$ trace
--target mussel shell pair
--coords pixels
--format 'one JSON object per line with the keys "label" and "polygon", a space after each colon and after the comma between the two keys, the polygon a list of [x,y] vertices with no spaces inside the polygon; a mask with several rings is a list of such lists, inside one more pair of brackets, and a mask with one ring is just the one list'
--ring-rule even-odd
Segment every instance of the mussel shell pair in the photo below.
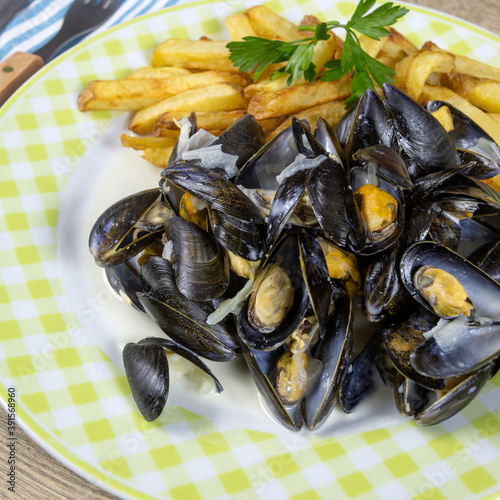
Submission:
{"label": "mussel shell pair", "polygon": [[163,230],[163,224],[172,214],[170,208],[161,201],[161,194],[158,187],[125,197],[112,205],[101,214],[91,230],[89,238],[89,249],[97,264],[102,267],[114,266],[135,256],[152,243]]}
{"label": "mussel shell pair", "polygon": [[334,310],[328,320],[324,337],[315,345],[310,354],[315,359],[321,361],[323,365],[317,381],[309,390],[303,399],[291,407],[285,407],[277,393],[274,384],[276,378],[277,362],[283,352],[284,348],[267,351],[253,349],[245,343],[242,344],[243,356],[256,385],[266,404],[280,424],[292,431],[299,431],[304,423],[310,431],[320,427],[332,412],[338,400],[340,387],[348,369],[352,346],[352,303],[345,292],[337,299]]}
{"label": "mussel shell pair", "polygon": [[160,257],[150,257],[143,264],[141,270],[141,282],[145,292],[137,294],[140,302],[147,313],[156,323],[172,340],[188,349],[197,355],[213,361],[228,361],[235,358],[240,346],[224,322],[213,325],[209,325],[206,321],[208,313],[199,303],[187,299],[178,289],[175,282],[175,273],[170,262]]}
{"label": "mussel shell pair", "polygon": [[215,391],[222,392],[222,386],[209,368],[195,355],[184,347],[166,339],[150,337],[142,340],[137,343],[129,343],[125,345],[122,355],[125,371],[133,397],[141,414],[149,422],[156,420],[162,412],[168,399],[170,378],[168,361],[165,349],[175,352],[197,366],[214,379]]}
{"label": "mussel shell pair", "polygon": [[420,385],[402,375],[398,377],[394,386],[394,390],[396,405],[401,414],[408,416],[413,416],[416,423],[423,426],[436,425],[452,417],[462,410],[477,396],[493,373],[494,363],[491,363],[471,374],[447,391],[435,391]]}

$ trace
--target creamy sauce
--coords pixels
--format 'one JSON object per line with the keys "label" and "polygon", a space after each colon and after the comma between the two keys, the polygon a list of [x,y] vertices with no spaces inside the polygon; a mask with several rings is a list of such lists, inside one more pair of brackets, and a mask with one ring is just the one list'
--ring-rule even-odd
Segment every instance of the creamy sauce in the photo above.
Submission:
{"label": "creamy sauce", "polygon": [[[126,129],[127,116],[121,116],[82,160],[74,172],[62,197],[57,232],[57,265],[65,292],[63,307],[68,311],[76,311],[80,325],[71,325],[71,336],[76,346],[97,345],[122,370],[121,352],[126,343],[138,341],[147,336],[164,336],[163,332],[146,316],[126,304],[106,284],[104,270],[96,265],[88,249],[88,237],[94,222],[106,208],[123,197],[138,191],[157,186],[161,171],[140,158],[140,153],[120,146],[119,133]],[[291,447],[294,441],[293,434],[282,428],[274,419],[261,399],[243,360],[239,359],[229,363],[206,362],[225,389],[220,395],[214,392],[204,393],[206,387],[199,390],[182,368],[173,369],[168,405],[178,405],[213,421],[219,430],[224,431],[240,427],[289,436]],[[389,426],[403,421],[394,404],[392,388],[386,387],[380,382],[381,387],[348,416],[337,407],[326,422],[315,434],[337,436]],[[308,432],[304,430],[301,435],[308,436]]]}

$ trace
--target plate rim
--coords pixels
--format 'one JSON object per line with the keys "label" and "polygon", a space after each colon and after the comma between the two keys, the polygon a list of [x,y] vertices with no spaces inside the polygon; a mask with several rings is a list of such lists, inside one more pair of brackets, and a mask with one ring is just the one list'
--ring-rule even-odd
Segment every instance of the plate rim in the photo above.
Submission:
{"label": "plate rim", "polygon": [[[121,498],[129,498],[151,500],[156,498],[122,482],[116,478],[105,469],[96,467],[73,453],[62,439],[46,430],[23,408],[16,404],[16,423],[22,430],[42,448],[66,467],[87,481],[107,492]],[[76,53],[82,50],[115,32],[132,25],[143,22],[147,19],[168,14],[180,10],[188,10],[215,3],[229,3],[229,0],[199,0],[192,2],[178,4],[152,12],[144,14],[92,35],[57,57],[42,68],[13,94],[0,109],[0,121],[17,102],[40,80],[54,67],[62,64]],[[446,22],[453,21],[453,25],[457,25],[500,44],[500,35],[466,20],[459,18],[454,15],[428,7],[402,1],[397,3],[407,7],[413,11],[421,14],[439,19]],[[0,396],[0,404],[7,412],[7,403],[3,392]],[[0,381],[0,387],[6,391],[7,387],[2,377]],[[384,0],[376,0],[376,4],[382,4]],[[348,0],[349,3],[355,3],[355,0]],[[496,486],[500,488],[500,480]]]}

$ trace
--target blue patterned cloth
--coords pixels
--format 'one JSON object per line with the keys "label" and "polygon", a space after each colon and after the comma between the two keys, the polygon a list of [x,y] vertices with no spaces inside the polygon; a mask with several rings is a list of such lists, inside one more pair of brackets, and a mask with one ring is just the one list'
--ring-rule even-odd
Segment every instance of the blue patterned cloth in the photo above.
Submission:
{"label": "blue patterned cloth", "polygon": [[[41,47],[57,34],[62,24],[64,16],[73,0],[11,0],[15,2],[26,2],[26,7],[18,13],[0,33],[0,61],[17,51],[32,52]],[[191,0],[122,0],[121,4],[107,21],[86,36],[91,36],[110,27],[141,15],[156,11],[173,5],[187,3]],[[82,37],[64,48],[65,50],[86,37]]]}

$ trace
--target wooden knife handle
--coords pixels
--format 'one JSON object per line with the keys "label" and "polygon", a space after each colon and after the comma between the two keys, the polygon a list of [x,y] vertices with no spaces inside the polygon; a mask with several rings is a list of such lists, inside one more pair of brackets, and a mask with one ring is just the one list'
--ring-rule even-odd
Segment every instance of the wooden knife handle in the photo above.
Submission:
{"label": "wooden knife handle", "polygon": [[28,53],[20,52],[16,52],[10,56],[0,64],[0,106],[27,80],[44,65],[44,61],[40,56]]}

